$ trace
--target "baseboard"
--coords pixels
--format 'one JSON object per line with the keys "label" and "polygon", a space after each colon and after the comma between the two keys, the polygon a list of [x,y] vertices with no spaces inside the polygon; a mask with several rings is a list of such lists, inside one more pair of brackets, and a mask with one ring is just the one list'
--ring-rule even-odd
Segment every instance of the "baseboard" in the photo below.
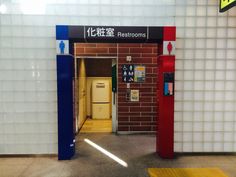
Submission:
{"label": "baseboard", "polygon": [[28,158],[33,157],[58,157],[58,154],[0,154],[0,158],[24,158],[24,157]]}
{"label": "baseboard", "polygon": [[236,152],[174,152],[175,156],[189,156],[187,155],[192,156],[212,156],[210,155],[215,156],[230,155],[234,155],[235,157],[236,153]]}

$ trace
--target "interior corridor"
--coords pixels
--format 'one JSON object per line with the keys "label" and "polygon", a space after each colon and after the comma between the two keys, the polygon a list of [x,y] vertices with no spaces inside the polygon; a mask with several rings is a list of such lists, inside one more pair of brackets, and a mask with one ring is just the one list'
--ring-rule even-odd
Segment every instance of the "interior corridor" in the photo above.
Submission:
{"label": "interior corridor", "polygon": [[74,87],[74,108],[75,116],[76,132],[83,133],[112,133],[112,108],[114,107],[112,104],[112,64],[113,58],[95,58],[76,58],[75,63],[75,73],[76,77]]}
{"label": "interior corridor", "polygon": [[[124,135],[106,134],[100,133],[102,134],[80,134],[77,138],[76,154],[72,160],[68,161],[58,161],[56,157],[19,157],[21,158],[13,157],[0,157],[0,176],[5,177],[79,177],[148,177],[147,168],[154,167],[182,167],[180,168],[189,167],[217,167],[224,171],[224,173],[230,177],[236,177],[236,170],[235,166],[236,162],[236,156],[232,155],[179,155],[172,160],[164,160],[159,158],[155,153],[155,135]],[[95,143],[121,159],[127,163],[127,167],[126,168],[85,142],[84,139],[87,139]]]}

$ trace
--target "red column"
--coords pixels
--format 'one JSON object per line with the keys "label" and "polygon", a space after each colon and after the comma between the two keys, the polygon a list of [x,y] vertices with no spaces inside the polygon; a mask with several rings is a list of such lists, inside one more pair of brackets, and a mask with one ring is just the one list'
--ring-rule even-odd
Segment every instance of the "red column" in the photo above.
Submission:
{"label": "red column", "polygon": [[164,27],[163,30],[163,42],[162,46],[163,50],[162,56],[161,54],[158,59],[159,69],[159,93],[158,91],[159,97],[159,118],[157,122],[157,151],[159,156],[163,158],[173,158],[174,156],[174,94],[172,95],[164,95],[164,73],[174,73],[175,71],[175,38],[176,38],[175,34],[176,28],[174,27]]}

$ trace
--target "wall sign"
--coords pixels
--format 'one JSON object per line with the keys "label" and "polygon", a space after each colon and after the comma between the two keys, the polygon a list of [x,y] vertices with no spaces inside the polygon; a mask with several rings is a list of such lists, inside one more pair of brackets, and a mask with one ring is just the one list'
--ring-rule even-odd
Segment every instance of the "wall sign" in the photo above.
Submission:
{"label": "wall sign", "polygon": [[220,12],[224,12],[228,10],[234,6],[236,5],[236,0],[220,0],[219,10]]}
{"label": "wall sign", "polygon": [[69,41],[67,40],[56,40],[56,45],[57,55],[65,55],[69,54]]}
{"label": "wall sign", "polygon": [[164,73],[164,79],[163,77],[164,81],[163,79],[164,83],[164,89],[163,87],[164,91],[164,96],[170,96],[174,95],[174,73],[170,72],[171,73]]}
{"label": "wall sign", "polygon": [[122,65],[122,81],[127,83],[134,82],[134,65]]}
{"label": "wall sign", "polygon": [[147,28],[145,27],[131,27],[127,28],[121,27],[115,27],[97,26],[86,26],[85,29],[86,33],[85,34],[86,39],[93,38],[115,38],[120,39],[124,38],[129,39],[142,39],[146,40],[147,38]]}
{"label": "wall sign", "polygon": [[163,28],[161,27],[152,27],[130,26],[69,26],[69,38],[74,40],[74,42],[101,42],[101,40],[104,42],[156,42],[162,42],[163,38]]}
{"label": "wall sign", "polygon": [[135,102],[139,101],[139,90],[131,90],[130,93],[131,97],[130,95],[130,101]]}
{"label": "wall sign", "polygon": [[135,65],[134,68],[134,82],[144,82],[145,80],[145,66],[141,65]]}
{"label": "wall sign", "polygon": [[163,41],[163,55],[175,55],[175,41]]}

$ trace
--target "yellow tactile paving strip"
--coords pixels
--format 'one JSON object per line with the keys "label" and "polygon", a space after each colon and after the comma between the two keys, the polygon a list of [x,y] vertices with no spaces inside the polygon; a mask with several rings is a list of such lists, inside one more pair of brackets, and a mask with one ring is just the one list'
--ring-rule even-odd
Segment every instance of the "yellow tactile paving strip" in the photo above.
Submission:
{"label": "yellow tactile paving strip", "polygon": [[148,172],[150,176],[151,177],[227,177],[220,169],[216,168],[150,168],[149,167]]}

